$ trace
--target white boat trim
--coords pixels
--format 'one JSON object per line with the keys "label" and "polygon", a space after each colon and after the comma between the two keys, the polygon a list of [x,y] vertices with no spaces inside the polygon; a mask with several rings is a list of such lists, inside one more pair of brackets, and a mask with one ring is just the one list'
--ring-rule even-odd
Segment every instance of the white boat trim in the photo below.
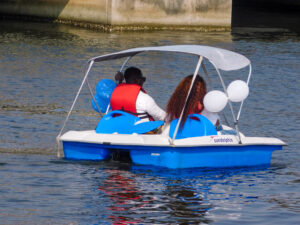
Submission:
{"label": "white boat trim", "polygon": [[62,141],[91,143],[95,144],[125,146],[141,146],[164,147],[186,147],[221,146],[238,146],[261,145],[287,145],[279,139],[275,138],[261,137],[246,137],[242,135],[242,144],[239,143],[235,135],[220,135],[206,136],[196,137],[181,139],[175,139],[173,146],[169,142],[169,137],[162,135],[133,134],[99,134],[94,131],[96,130],[88,130],[84,131],[69,131],[60,137],[61,142]]}

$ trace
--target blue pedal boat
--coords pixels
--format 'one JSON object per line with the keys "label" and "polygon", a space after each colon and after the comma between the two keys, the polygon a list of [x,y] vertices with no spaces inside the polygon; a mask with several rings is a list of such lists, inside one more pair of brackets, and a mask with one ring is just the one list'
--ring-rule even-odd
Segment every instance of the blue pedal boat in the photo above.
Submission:
{"label": "blue pedal boat", "polygon": [[[227,71],[240,70],[249,66],[249,71],[246,84],[248,85],[251,75],[251,63],[245,56],[225,49],[199,45],[175,45],[171,46],[164,46],[135,48],[96,57],[89,60],[89,66],[62,128],[57,138],[63,147],[63,151],[65,159],[82,160],[110,160],[116,152],[127,153],[134,164],[165,167],[174,169],[200,167],[234,167],[264,165],[270,164],[273,151],[282,149],[286,143],[277,138],[263,137],[247,137],[239,131],[238,124],[243,104],[245,98],[236,101],[224,83],[220,70]],[[131,58],[147,52],[171,52],[175,54],[189,54],[198,57],[194,77],[198,74],[201,67],[207,76],[207,70],[203,62],[206,61],[214,67],[224,90],[223,94],[230,107],[234,124],[233,128],[222,124],[219,130],[205,117],[197,114],[189,115],[183,129],[178,129],[181,121],[181,117],[167,125],[162,121],[155,121],[139,123],[139,118],[122,111],[109,111],[109,105],[105,105],[105,112],[96,128],[92,130],[75,131],[71,130],[62,134],[83,86],[87,83],[91,93],[94,103],[97,102],[87,81],[88,76],[93,65],[98,62],[126,58],[120,69],[121,72]],[[159,134],[148,134],[148,132],[159,127],[164,127]],[[233,109],[232,103],[239,102],[239,109],[236,115]],[[103,111],[103,106],[98,106],[99,111]],[[59,158],[62,150],[58,148]]]}

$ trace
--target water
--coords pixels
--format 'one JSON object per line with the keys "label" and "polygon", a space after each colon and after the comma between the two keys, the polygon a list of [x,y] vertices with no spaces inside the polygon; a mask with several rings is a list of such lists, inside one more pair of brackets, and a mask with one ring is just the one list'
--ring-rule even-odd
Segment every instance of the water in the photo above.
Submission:
{"label": "water", "polygon": [[[0,186],[0,224],[259,224],[297,224],[300,220],[300,169],[299,136],[300,104],[299,96],[300,86],[299,78],[300,64],[300,37],[291,32],[283,30],[237,30],[232,33],[226,32],[208,33],[168,31],[105,33],[60,25],[0,21],[0,28]],[[98,163],[69,161],[56,158],[56,144],[55,140],[78,89],[89,58],[103,54],[138,46],[168,45],[169,44],[202,44],[216,46],[239,52],[248,57],[253,64],[253,76],[251,80],[250,93],[244,107],[240,122],[241,131],[250,136],[264,136],[277,137],[290,144],[281,151],[273,152],[271,167],[176,170],[146,168],[125,163],[105,162]],[[163,54],[145,54],[130,63],[142,68],[147,80],[144,87],[156,100],[160,106],[164,107],[170,95],[181,78],[186,75],[192,73],[196,62],[194,58],[181,55]],[[93,129],[99,118],[90,105],[88,89],[85,88],[66,129]],[[111,77],[121,66],[122,61],[116,61],[112,64],[100,63],[92,72],[91,83],[93,87],[99,79]],[[231,80],[247,75],[247,70],[236,73],[224,73],[225,79]],[[212,81],[217,81],[217,76],[212,76]],[[225,110],[225,115],[230,119],[230,114]]]}

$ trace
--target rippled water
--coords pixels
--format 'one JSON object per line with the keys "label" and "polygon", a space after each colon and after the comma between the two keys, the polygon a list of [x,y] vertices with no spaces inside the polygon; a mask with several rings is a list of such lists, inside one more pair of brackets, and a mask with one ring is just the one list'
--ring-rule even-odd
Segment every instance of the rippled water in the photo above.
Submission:
{"label": "rippled water", "polygon": [[[300,88],[299,76],[300,66],[300,37],[293,33],[282,30],[237,30],[232,33],[226,32],[209,33],[168,31],[105,33],[66,26],[40,23],[22,23],[0,21],[0,219],[0,224],[259,224],[297,224],[300,220],[300,192],[299,134],[300,106],[299,94]],[[56,144],[55,140],[78,89],[89,58],[99,55],[138,46],[170,45],[168,44],[202,44],[220,47],[242,53],[251,60],[253,67],[253,75],[250,85],[250,94],[243,110],[240,122],[240,130],[247,135],[277,137],[290,144],[281,151],[274,152],[271,166],[250,168],[176,170],[147,168],[126,163],[108,162],[97,163],[68,161],[56,158]],[[145,87],[161,106],[164,107],[172,91],[182,77],[193,72],[196,62],[194,58],[183,55],[163,54],[145,54],[130,63],[142,68],[147,80]],[[91,110],[88,90],[85,88],[66,129],[93,129],[100,117]],[[116,61],[112,64],[100,63],[92,73],[91,82],[93,86],[99,79],[111,77],[120,67],[123,61]],[[247,71],[236,73],[225,73],[224,77],[230,81],[241,76],[246,77]],[[217,81],[217,76],[211,76],[212,81]]]}

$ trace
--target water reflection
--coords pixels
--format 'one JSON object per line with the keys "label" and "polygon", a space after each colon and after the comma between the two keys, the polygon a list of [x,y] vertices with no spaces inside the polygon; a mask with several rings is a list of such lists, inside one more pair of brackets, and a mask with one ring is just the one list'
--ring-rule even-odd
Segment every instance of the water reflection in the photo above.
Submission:
{"label": "water reflection", "polygon": [[[138,190],[134,180],[130,178],[130,176],[127,171],[113,170],[105,170],[107,177],[98,188],[98,190],[104,193],[108,196],[111,201],[107,209],[110,213],[109,218],[113,224],[138,224],[142,222],[141,219],[134,218],[134,213],[132,216],[132,212],[143,207],[143,206],[149,202],[143,202],[141,192],[140,194]],[[126,216],[130,210],[131,211],[130,215]]]}
{"label": "water reflection", "polygon": [[129,171],[113,170],[105,170],[106,178],[98,188],[99,191],[103,193],[109,198],[111,203],[108,204],[107,209],[110,213],[109,219],[111,220],[113,224],[121,224],[168,223],[184,224],[187,223],[192,224],[201,222],[210,223],[209,219],[205,218],[206,212],[210,207],[203,203],[203,199],[202,195],[193,190],[193,187],[189,187],[184,181],[169,180],[163,185],[158,183],[154,186],[146,175],[140,176],[134,176]]}
{"label": "water reflection", "polygon": [[[103,180],[98,177],[94,182],[99,182],[98,189],[103,196],[105,203],[108,198],[110,202],[106,204],[106,209],[109,213],[108,219],[114,224],[201,224],[209,224],[221,219],[214,213],[222,211],[232,213],[226,218],[232,220],[236,220],[241,217],[241,212],[244,208],[240,206],[240,202],[232,199],[238,198],[242,198],[246,204],[250,204],[259,200],[257,195],[243,193],[238,196],[233,190],[237,186],[247,185],[252,186],[256,183],[256,174],[258,173],[264,176],[270,172],[268,167],[251,168],[213,169],[192,169],[180,170],[158,169],[154,167],[148,168],[131,165],[131,170],[115,169],[116,168],[101,170],[101,173],[105,173]],[[222,204],[215,202],[220,202],[221,200]]]}
{"label": "water reflection", "polygon": [[170,209],[169,213],[173,220],[180,224],[193,224],[205,223],[207,224],[214,221],[207,218],[207,212],[210,208],[210,206],[206,204],[201,194],[196,192],[198,190],[193,190],[193,188],[186,186],[186,184],[181,185],[176,185],[168,186],[165,191],[165,195],[169,197],[169,202],[165,206]]}

